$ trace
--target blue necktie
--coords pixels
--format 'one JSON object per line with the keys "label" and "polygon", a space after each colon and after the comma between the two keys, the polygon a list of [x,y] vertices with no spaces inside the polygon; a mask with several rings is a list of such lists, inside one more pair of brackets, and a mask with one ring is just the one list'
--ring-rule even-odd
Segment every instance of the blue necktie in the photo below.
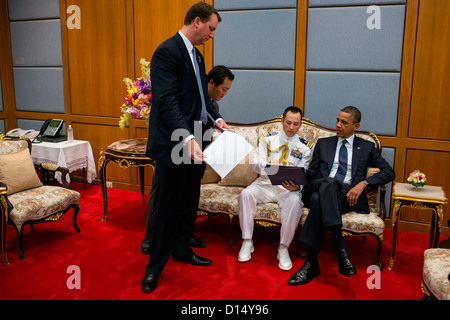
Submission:
{"label": "blue necktie", "polygon": [[195,48],[193,48],[192,52],[195,69],[196,77],[202,103],[201,118],[202,123],[206,125],[207,121],[206,105],[201,81],[200,73],[197,61],[197,57],[195,53]]}
{"label": "blue necktie", "polygon": [[337,172],[334,178],[342,183],[343,183],[344,180],[346,175],[347,169],[347,162],[348,157],[347,148],[346,146],[347,140],[343,140],[339,153],[339,164]]}

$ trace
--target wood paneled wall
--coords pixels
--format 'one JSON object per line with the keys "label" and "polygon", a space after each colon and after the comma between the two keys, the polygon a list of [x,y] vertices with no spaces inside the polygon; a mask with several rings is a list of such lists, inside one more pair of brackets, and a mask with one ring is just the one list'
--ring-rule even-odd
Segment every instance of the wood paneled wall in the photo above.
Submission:
{"label": "wood paneled wall", "polygon": [[[60,0],[66,115],[57,115],[73,126],[76,139],[89,140],[97,162],[101,150],[116,140],[148,136],[144,120],[132,120],[129,127],[122,131],[118,126],[120,108],[125,96],[124,77],[137,78],[140,74],[139,58],[150,60],[154,50],[162,41],[171,36],[182,26],[186,10],[199,0]],[[449,125],[450,69],[449,55],[450,49],[450,2],[446,0],[407,0],[397,132],[395,137],[380,137],[383,146],[395,148],[395,161],[396,181],[403,182],[411,171],[419,169],[427,174],[430,185],[441,185],[450,194],[450,129]],[[3,87],[4,111],[0,113],[0,118],[5,119],[7,130],[15,127],[16,118],[45,119],[53,115],[15,111],[14,90],[6,0],[0,0],[1,9],[0,30],[1,47],[8,49],[1,51],[0,72]],[[297,42],[295,86],[295,104],[303,106],[307,23],[307,0],[299,0],[297,15]],[[122,169],[113,164],[108,164],[107,177],[115,188],[139,191],[137,169]],[[400,223],[401,228],[418,231],[428,232],[431,215],[410,210],[404,215],[408,222]],[[67,30],[65,23],[67,19],[66,8],[73,4],[81,8],[81,29]],[[202,49],[209,70],[213,64],[213,42],[209,41]],[[150,190],[152,171],[146,170],[146,192]],[[444,223],[450,218],[450,208],[448,204],[444,208]],[[443,228],[443,234],[450,234],[447,228]],[[205,0],[212,5],[213,0]]]}
{"label": "wood paneled wall", "polygon": [[5,132],[17,126],[12,126],[9,124],[15,123],[15,102],[12,61],[10,34],[7,4],[7,0],[0,0],[0,73],[3,104],[3,111],[0,111],[0,119],[5,119]]}
{"label": "wood paneled wall", "polygon": [[414,67],[410,120],[408,136],[412,138],[427,139],[450,141],[450,114],[449,110],[450,96],[450,1],[439,0],[435,1],[420,1]]}
{"label": "wood paneled wall", "polygon": [[128,75],[127,56],[128,52],[127,38],[132,35],[127,35],[127,13],[126,0],[91,1],[87,0],[70,0],[67,5],[78,5],[81,10],[81,30],[62,28],[67,37],[67,49],[65,53],[67,57],[69,67],[66,71],[68,82],[70,86],[66,92],[66,106],[70,106],[70,113],[74,115],[83,115],[109,117],[118,117],[121,109],[112,107],[120,104],[124,97],[124,90],[119,87],[121,79]]}
{"label": "wood paneled wall", "polygon": [[[123,78],[128,77],[134,79],[140,76],[140,58],[150,61],[154,51],[159,44],[174,34],[182,27],[186,12],[197,0],[95,0],[60,0],[61,17],[66,17],[65,8],[71,5],[77,5],[81,10],[81,30],[69,29],[62,25],[63,43],[63,55],[65,59],[65,83],[69,84],[65,89],[66,114],[70,114],[70,118],[74,131],[75,138],[90,141],[97,162],[101,151],[114,141],[137,137],[147,137],[148,133],[143,120],[132,120],[129,127],[122,131],[118,126],[120,111],[126,92]],[[107,168],[107,180],[113,182],[113,187],[139,191],[138,169],[122,169],[110,163]],[[146,169],[146,192],[150,189],[152,173],[150,169]],[[200,49],[212,58],[212,41]],[[207,68],[212,66],[211,60]],[[67,20],[62,18],[62,24]]]}
{"label": "wood paneled wall", "polygon": [[[384,146],[395,148],[395,161],[396,181],[405,182],[410,172],[417,169],[423,172],[427,175],[429,185],[443,186],[448,198],[450,193],[450,134],[449,117],[450,79],[449,73],[450,69],[450,29],[449,25],[450,13],[450,2],[446,0],[425,1],[421,0],[408,0],[406,10],[405,29],[397,133],[396,137],[380,137]],[[400,228],[417,231],[428,232],[431,219],[431,211],[406,209],[402,219],[407,220],[400,224]],[[444,226],[450,217],[450,207],[447,203],[444,207]],[[448,227],[443,227],[443,234],[449,235]]]}

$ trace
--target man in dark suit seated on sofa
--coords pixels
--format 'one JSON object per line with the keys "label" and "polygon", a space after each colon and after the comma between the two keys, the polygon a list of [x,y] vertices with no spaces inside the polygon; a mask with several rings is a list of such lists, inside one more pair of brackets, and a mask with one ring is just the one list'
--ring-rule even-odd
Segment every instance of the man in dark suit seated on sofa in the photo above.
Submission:
{"label": "man in dark suit seated on sofa", "polygon": [[[311,163],[306,173],[309,184],[303,196],[304,206],[311,209],[302,229],[299,240],[309,246],[308,256],[300,269],[289,278],[287,284],[293,286],[305,284],[309,282],[320,274],[318,258],[324,232],[329,229],[333,236],[337,257],[339,273],[348,277],[356,274],[356,269],[349,257],[341,234],[342,222],[341,214],[352,211],[364,214],[369,214],[368,200],[364,189],[369,188],[375,188],[394,180],[395,174],[392,168],[379,153],[373,143],[360,138],[355,135],[355,131],[360,127],[361,113],[356,107],[348,106],[340,111],[337,117],[336,128],[336,136],[319,139],[314,150]],[[380,168],[379,172],[366,179],[367,167]]]}

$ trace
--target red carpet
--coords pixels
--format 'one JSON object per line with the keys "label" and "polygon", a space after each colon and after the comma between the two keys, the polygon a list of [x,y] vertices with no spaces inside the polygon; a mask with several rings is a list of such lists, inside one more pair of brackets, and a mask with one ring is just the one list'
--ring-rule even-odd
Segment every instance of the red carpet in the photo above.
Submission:
{"label": "red carpet", "polygon": [[[36,225],[33,232],[27,226],[24,236],[24,260],[19,260],[17,243],[14,228],[7,226],[7,252],[10,266],[0,266],[0,300],[38,299],[43,300],[141,300],[317,300],[418,300],[422,298],[421,283],[423,252],[428,244],[428,235],[410,232],[400,231],[395,268],[392,272],[387,270],[391,241],[391,229],[385,230],[382,257],[383,269],[379,279],[380,289],[368,289],[367,282],[373,272],[367,273],[367,268],[374,264],[375,242],[370,237],[365,245],[360,238],[345,238],[349,253],[358,270],[357,276],[346,278],[338,274],[334,251],[330,238],[324,241],[324,247],[320,255],[321,275],[306,286],[291,287],[286,284],[287,279],[302,265],[299,244],[295,240],[290,250],[294,266],[292,270],[287,272],[279,269],[276,253],[280,229],[257,227],[255,231],[255,251],[251,261],[243,264],[236,261],[241,242],[237,239],[237,245],[228,247],[228,220],[222,217],[215,217],[210,220],[204,217],[197,219],[195,236],[207,242],[207,248],[193,250],[198,254],[213,260],[211,267],[197,267],[184,263],[169,261],[158,281],[158,288],[151,294],[142,293],[140,284],[148,258],[140,253],[140,244],[144,235],[146,203],[140,203],[140,193],[113,189],[108,189],[109,216],[106,222],[101,221],[103,214],[101,187],[88,185],[85,192],[80,184],[74,183],[74,188],[82,193],[81,208],[78,220],[81,233],[76,234],[71,223],[71,211],[57,222]],[[73,272],[67,272],[68,266],[77,265],[80,271],[80,289],[69,289],[66,282]]]}

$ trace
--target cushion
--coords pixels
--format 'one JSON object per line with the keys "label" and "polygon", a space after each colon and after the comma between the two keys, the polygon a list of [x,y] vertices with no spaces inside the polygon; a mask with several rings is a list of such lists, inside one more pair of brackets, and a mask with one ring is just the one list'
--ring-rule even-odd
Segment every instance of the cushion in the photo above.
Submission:
{"label": "cushion", "polygon": [[[230,126],[230,129],[234,130],[236,133],[245,138],[247,142],[251,144],[252,146],[256,147],[258,143],[258,130],[259,126],[258,125],[254,126],[250,126],[244,125],[246,126]],[[213,138],[213,140],[217,137],[216,133]]]}
{"label": "cushion", "polygon": [[220,181],[221,179],[219,175],[208,165],[206,165],[206,168],[203,177],[201,181],[202,184],[212,183],[216,183]]}
{"label": "cushion", "polygon": [[40,188],[36,188],[13,194],[8,198],[14,207],[9,216],[12,221],[17,225],[21,225],[28,220],[38,220],[49,216],[57,212],[63,211],[70,205],[79,202],[80,194],[76,191],[56,186],[43,186]]}
{"label": "cushion", "polygon": [[450,283],[449,279],[450,269],[450,249],[438,248],[434,248],[425,250],[424,255],[423,277],[423,281],[433,296],[440,300],[450,300]]}
{"label": "cushion", "polygon": [[[221,186],[215,183],[201,185],[201,190],[199,206],[199,209],[211,213],[216,213],[227,214],[233,216],[238,216],[238,198],[240,194],[244,189],[244,187],[232,186]],[[279,222],[281,218],[280,215],[280,209],[277,203],[262,203],[257,205],[257,211],[255,219],[259,220],[263,220],[271,222]]]}
{"label": "cushion", "polygon": [[201,187],[200,199],[199,204],[199,209],[207,212],[214,213],[218,213],[236,215],[238,214],[238,199],[239,195],[244,188],[242,187],[236,187],[228,186],[230,187],[221,186],[216,183],[209,184],[203,184]]}
{"label": "cushion", "polygon": [[[342,221],[343,225],[342,230],[356,234],[364,234],[368,233],[380,236],[383,234],[385,226],[384,222],[374,211],[369,214],[362,214],[354,212],[349,212],[342,215]],[[309,212],[309,208],[303,208],[303,213],[300,220],[299,224],[303,226],[305,223]]]}
{"label": "cushion", "polygon": [[364,214],[354,212],[350,212],[342,215],[342,221],[343,225],[342,230],[352,232],[356,234],[363,234],[367,233],[374,234],[380,236],[383,234],[385,226],[384,221],[376,213]]}
{"label": "cushion", "polygon": [[132,139],[117,141],[108,146],[108,149],[116,150],[117,151],[131,153],[129,152],[141,153],[145,153],[146,151],[147,142],[147,138],[136,138]]}
{"label": "cushion", "polygon": [[24,150],[14,153],[0,155],[0,181],[4,183],[8,186],[7,194],[9,195],[18,192],[32,188],[38,187],[43,185],[40,180],[35,170],[30,153],[28,149],[24,149]]}
{"label": "cushion", "polygon": [[250,161],[253,157],[256,151],[256,147],[238,164],[219,182],[219,185],[228,186],[241,186],[245,187],[249,185],[254,181],[255,181],[258,175],[253,169],[250,163]]}

